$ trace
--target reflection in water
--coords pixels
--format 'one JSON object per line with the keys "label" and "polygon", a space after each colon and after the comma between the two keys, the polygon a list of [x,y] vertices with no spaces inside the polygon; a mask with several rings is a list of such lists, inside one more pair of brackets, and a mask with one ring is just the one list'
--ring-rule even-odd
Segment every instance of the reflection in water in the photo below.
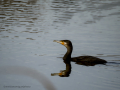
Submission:
{"label": "reflection in water", "polygon": [[71,61],[76,62],[76,64],[88,66],[93,66],[97,64],[104,64],[108,62],[102,59],[97,58],[92,56],[83,56],[72,58],[71,57],[72,52],[73,48],[72,44],[70,40],[63,40],[57,41],[59,40],[55,40],[53,41],[59,43],[63,45],[67,48],[67,51],[63,58],[63,60],[66,65],[66,70],[60,70],[60,73],[52,73],[51,76],[56,76],[57,75],[61,77],[68,77],[71,72]]}
{"label": "reflection in water", "polygon": [[[66,70],[60,70],[60,72],[58,73],[51,73],[51,76],[56,76],[65,77],[69,77],[70,76],[72,67],[71,66],[71,61],[69,60],[63,60],[63,61],[66,65]],[[76,62],[76,64],[88,66],[92,66],[96,65],[96,63],[86,62]]]}
{"label": "reflection in water", "polygon": [[[71,62],[70,60],[63,60],[63,61],[66,65],[66,69],[64,70],[60,70],[60,72],[58,73],[51,73],[51,76],[56,76],[65,77],[69,77],[71,73],[72,70],[70,69],[72,69]],[[86,62],[76,62],[76,64],[88,66],[92,66],[96,65],[96,63]],[[120,63],[114,62],[108,62],[109,65],[105,65],[108,66],[114,66],[109,64],[120,65]]]}
{"label": "reflection in water", "polygon": [[57,75],[61,77],[69,77],[69,76],[71,72],[71,64],[70,60],[65,60],[67,61],[63,60],[66,65],[66,70],[60,70],[60,73],[51,73],[51,76],[56,76]]}
{"label": "reflection in water", "polygon": [[37,71],[30,68],[25,67],[21,66],[23,67],[19,66],[2,66],[4,67],[0,67],[0,74],[5,74],[6,75],[10,74],[15,75],[24,75],[32,78],[37,80],[40,84],[41,82],[43,86],[48,90],[56,90],[56,89],[52,83],[53,82],[49,81],[50,80],[46,78],[48,77],[46,77],[41,73]]}
{"label": "reflection in water", "polygon": [[[38,63],[51,64],[51,65],[55,64],[54,60],[52,59],[47,62],[48,58],[55,57],[57,53],[55,55],[53,54],[56,50],[53,45],[50,41],[55,38],[62,39],[69,39],[73,40],[77,44],[76,49],[81,49],[86,51],[82,52],[77,51],[74,55],[78,56],[78,54],[82,55],[83,54],[89,54],[94,55],[96,52],[107,55],[109,54],[114,55],[119,54],[120,50],[119,49],[119,31],[120,24],[119,26],[120,17],[119,19],[120,11],[119,13],[120,1],[118,0],[63,0],[0,0],[0,65],[6,65],[10,64],[15,65],[18,63],[21,65],[25,64],[25,66],[31,67],[31,65],[36,68]],[[105,72],[99,68],[94,68],[93,72],[87,68],[88,72],[84,71],[84,67],[82,67],[81,70],[78,68],[75,69],[79,72],[84,72],[82,76],[81,74],[81,78],[77,78],[79,74],[76,72],[74,77],[69,77],[70,84],[63,84],[69,82],[65,80],[58,82],[58,79],[51,79],[57,86],[61,85],[57,90],[64,90],[62,87],[66,88],[70,90],[77,88],[77,90],[81,87],[84,90],[88,90],[88,88],[91,90],[94,88],[97,90],[105,89],[104,88],[109,90],[110,88],[117,89],[113,87],[119,87],[118,83],[119,83],[119,77],[115,71],[109,71],[105,69]],[[71,71],[71,67],[70,63],[66,63],[66,69],[61,71],[59,74],[62,76],[70,76]],[[49,73],[51,68],[50,69],[48,64],[47,66],[42,68],[42,73]],[[92,66],[96,64],[91,64],[87,62],[74,62],[77,64],[83,65],[88,65]],[[91,74],[95,74],[91,77],[86,75]],[[106,57],[105,59],[109,61],[110,57]],[[116,67],[108,67],[116,70]],[[93,73],[95,69],[99,73]],[[88,53],[86,49],[90,47],[90,48]],[[57,50],[62,48],[58,46]],[[69,87],[69,89],[67,85],[73,85]],[[74,78],[75,82],[71,80]],[[75,67],[79,67],[76,64]],[[108,77],[110,73],[111,77]],[[119,58],[114,57],[119,60]],[[47,76],[50,78],[55,78],[51,77]],[[90,83],[93,81],[95,83]],[[83,87],[88,87],[87,89]],[[103,66],[102,68],[107,67]],[[115,84],[112,82],[116,82]],[[38,58],[35,60],[33,59]],[[43,58],[46,57],[46,61],[45,58]],[[47,74],[45,75],[51,75]],[[96,77],[96,81],[95,78],[93,78]],[[84,78],[84,80],[81,79]]]}

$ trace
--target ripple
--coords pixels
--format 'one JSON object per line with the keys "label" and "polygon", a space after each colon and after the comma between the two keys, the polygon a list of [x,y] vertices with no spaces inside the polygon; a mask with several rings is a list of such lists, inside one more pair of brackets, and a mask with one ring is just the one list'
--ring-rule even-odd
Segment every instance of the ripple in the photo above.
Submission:
{"label": "ripple", "polygon": [[30,40],[34,40],[36,39],[30,38],[25,38]]}

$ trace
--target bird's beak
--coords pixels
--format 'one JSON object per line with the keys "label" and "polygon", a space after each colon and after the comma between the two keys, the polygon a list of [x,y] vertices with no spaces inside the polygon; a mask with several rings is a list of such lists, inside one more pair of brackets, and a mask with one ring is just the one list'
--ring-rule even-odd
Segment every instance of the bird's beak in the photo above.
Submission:
{"label": "bird's beak", "polygon": [[61,44],[64,45],[64,42],[63,41],[55,40],[52,42],[56,42]]}
{"label": "bird's beak", "polygon": [[57,40],[52,41],[54,42],[61,43],[59,42],[61,41]]}
{"label": "bird's beak", "polygon": [[59,73],[51,73],[51,76],[55,76],[60,74]]}

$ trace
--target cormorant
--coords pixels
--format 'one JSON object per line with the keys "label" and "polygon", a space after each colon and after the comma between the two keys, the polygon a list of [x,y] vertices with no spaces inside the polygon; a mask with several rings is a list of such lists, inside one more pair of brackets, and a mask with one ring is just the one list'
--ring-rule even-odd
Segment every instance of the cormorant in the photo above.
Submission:
{"label": "cormorant", "polygon": [[89,66],[93,66],[97,64],[104,64],[108,62],[104,60],[93,56],[83,56],[75,57],[71,58],[72,51],[73,49],[72,42],[69,40],[55,40],[53,41],[59,43],[63,45],[67,48],[67,51],[63,58],[63,60],[68,61],[72,61],[77,63],[78,64]]}

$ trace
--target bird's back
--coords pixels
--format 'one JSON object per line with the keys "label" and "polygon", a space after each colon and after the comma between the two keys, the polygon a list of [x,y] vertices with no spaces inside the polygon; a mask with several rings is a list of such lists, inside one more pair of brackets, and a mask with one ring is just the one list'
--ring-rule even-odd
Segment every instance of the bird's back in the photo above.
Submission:
{"label": "bird's back", "polygon": [[78,57],[74,57],[70,60],[76,62],[83,62],[86,63],[84,62],[89,63],[101,64],[106,63],[106,61],[102,59],[92,56],[80,56]]}

